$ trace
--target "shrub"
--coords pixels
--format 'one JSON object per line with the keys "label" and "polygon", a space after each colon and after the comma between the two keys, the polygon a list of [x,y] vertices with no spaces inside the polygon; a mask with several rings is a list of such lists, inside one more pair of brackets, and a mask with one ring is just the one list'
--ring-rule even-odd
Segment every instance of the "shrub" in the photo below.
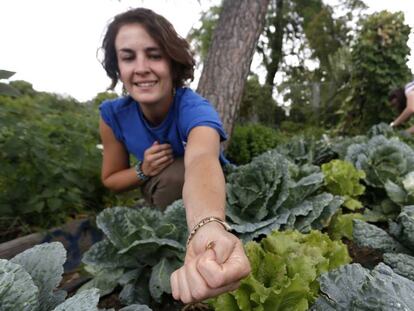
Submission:
{"label": "shrub", "polygon": [[287,138],[283,136],[280,132],[271,128],[257,124],[249,124],[247,125],[236,125],[228,148],[226,152],[228,159],[236,164],[245,164],[251,161],[252,158],[259,155],[268,150],[276,147],[280,143],[286,142]]}
{"label": "shrub", "polygon": [[50,94],[26,90],[21,97],[13,99],[9,97],[0,97],[0,160],[0,212],[3,217],[19,217],[29,224],[47,227],[62,224],[70,215],[101,207],[103,196],[106,192],[100,180],[101,153],[95,146],[99,142],[98,129],[98,113],[90,107],[83,105],[71,98],[65,98]]}

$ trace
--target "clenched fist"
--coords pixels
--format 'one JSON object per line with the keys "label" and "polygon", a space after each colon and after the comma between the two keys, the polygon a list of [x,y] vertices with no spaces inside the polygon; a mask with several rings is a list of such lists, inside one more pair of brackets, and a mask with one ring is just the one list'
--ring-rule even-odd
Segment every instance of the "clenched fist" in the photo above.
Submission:
{"label": "clenched fist", "polygon": [[154,176],[158,174],[169,165],[174,161],[173,152],[170,144],[159,144],[156,140],[153,145],[144,152],[144,158],[141,169],[146,176]]}

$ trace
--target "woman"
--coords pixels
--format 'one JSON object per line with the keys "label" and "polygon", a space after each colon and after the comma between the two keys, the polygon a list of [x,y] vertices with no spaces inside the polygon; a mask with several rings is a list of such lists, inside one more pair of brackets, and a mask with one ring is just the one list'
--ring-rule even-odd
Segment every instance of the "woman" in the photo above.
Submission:
{"label": "woman", "polygon": [[[211,104],[200,96],[184,86],[184,81],[193,78],[194,62],[188,43],[177,34],[171,24],[163,17],[147,9],[139,8],[117,15],[109,25],[102,45],[104,53],[103,66],[112,81],[112,89],[120,79],[129,95],[105,102],[101,106],[100,134],[104,146],[102,176],[103,182],[108,188],[119,191],[141,186],[146,199],[156,206],[164,207],[182,195],[186,212],[187,224],[190,232],[184,266],[173,273],[171,279],[173,297],[186,303],[203,300],[237,288],[240,280],[250,272],[250,266],[241,242],[228,231],[228,226],[225,222],[225,182],[220,162],[225,162],[220,150],[220,142],[226,138],[220,121]],[[139,161],[135,168],[129,165],[129,154],[134,155]]]}
{"label": "woman", "polygon": [[[402,124],[408,120],[414,112],[414,81],[406,84],[404,88],[399,88],[392,91],[389,96],[389,100],[392,106],[400,113],[398,117],[392,122],[390,124],[391,127],[396,127]],[[406,131],[411,134],[414,133],[414,126],[410,126]]]}

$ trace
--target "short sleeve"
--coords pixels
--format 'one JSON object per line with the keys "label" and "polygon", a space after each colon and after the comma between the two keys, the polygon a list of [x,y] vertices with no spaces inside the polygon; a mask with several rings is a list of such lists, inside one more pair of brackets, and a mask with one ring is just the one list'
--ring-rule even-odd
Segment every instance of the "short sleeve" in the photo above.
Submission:
{"label": "short sleeve", "polygon": [[105,123],[111,128],[115,136],[119,141],[123,141],[123,137],[119,122],[118,122],[115,111],[114,106],[114,101],[112,100],[106,100],[99,106],[100,114]]}
{"label": "short sleeve", "polygon": [[217,112],[214,108],[211,103],[197,94],[187,89],[183,95],[180,106],[180,121],[183,132],[187,138],[189,134],[192,129],[198,126],[206,126],[210,127],[214,129],[218,132],[220,136],[220,140],[223,141],[227,139],[227,137],[222,125],[222,123]]}

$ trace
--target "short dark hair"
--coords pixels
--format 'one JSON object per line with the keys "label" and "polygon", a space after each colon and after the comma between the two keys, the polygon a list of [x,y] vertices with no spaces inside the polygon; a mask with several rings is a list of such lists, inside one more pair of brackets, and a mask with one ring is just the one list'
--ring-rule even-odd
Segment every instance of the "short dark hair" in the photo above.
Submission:
{"label": "short dark hair", "polygon": [[400,113],[406,108],[407,100],[405,93],[405,89],[403,88],[395,88],[397,89],[393,89],[389,94],[388,99],[390,102],[394,99],[398,100],[397,101],[397,109]]}
{"label": "short dark hair", "polygon": [[164,53],[171,59],[173,82],[173,87],[180,87],[184,85],[186,80],[194,80],[194,71],[195,61],[188,42],[183,37],[179,36],[170,22],[162,16],[148,9],[142,8],[136,8],[117,15],[113,19],[108,26],[101,47],[104,53],[104,57],[101,63],[112,82],[109,89],[114,89],[119,79],[119,72],[118,63],[115,46],[115,40],[120,28],[127,24],[138,24],[142,25],[153,39],[157,42]]}

